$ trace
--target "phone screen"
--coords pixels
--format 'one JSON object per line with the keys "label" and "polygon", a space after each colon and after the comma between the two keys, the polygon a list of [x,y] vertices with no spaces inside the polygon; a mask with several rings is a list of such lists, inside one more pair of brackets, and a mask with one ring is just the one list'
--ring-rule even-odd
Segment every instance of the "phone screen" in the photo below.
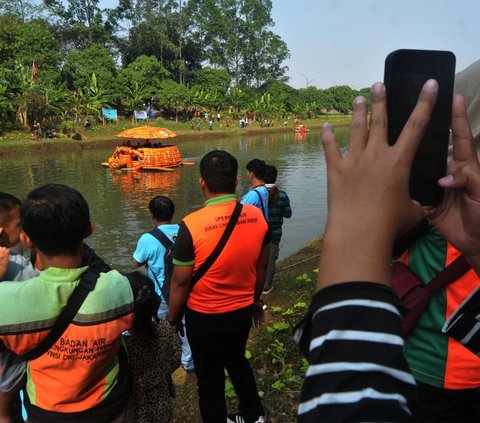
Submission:
{"label": "phone screen", "polygon": [[385,81],[387,96],[388,120],[388,141],[391,146],[395,143],[414,108],[423,85],[427,80],[432,78],[438,81],[439,87],[438,97],[428,126],[422,139],[413,163],[409,185],[411,197],[424,205],[435,205],[442,201],[443,195],[443,190],[437,183],[438,179],[445,176],[449,141],[455,70],[455,57],[453,53],[446,51],[416,50],[397,50],[388,55],[385,64]]}

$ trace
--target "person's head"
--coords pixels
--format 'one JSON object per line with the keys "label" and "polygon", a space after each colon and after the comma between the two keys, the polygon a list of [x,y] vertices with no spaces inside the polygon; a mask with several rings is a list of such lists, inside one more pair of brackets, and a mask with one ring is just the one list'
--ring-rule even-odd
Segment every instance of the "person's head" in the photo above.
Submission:
{"label": "person's head", "polygon": [[48,184],[32,190],[20,207],[23,230],[35,247],[44,254],[50,257],[60,255],[74,255],[79,252],[85,238],[89,236],[92,230],[88,205],[82,194],[70,187],[59,184]]}
{"label": "person's head", "polygon": [[275,166],[271,165],[266,165],[264,179],[265,183],[270,184],[275,184],[277,177],[277,169]]}
{"label": "person's head", "polygon": [[171,221],[173,217],[175,209],[174,208],[174,204],[172,200],[167,197],[163,196],[156,196],[150,200],[149,205],[149,209],[152,215],[153,219],[159,222]]}
{"label": "person's head", "polygon": [[477,150],[477,155],[480,147],[480,59],[470,65],[465,69],[455,75],[455,94],[459,94],[463,96],[465,100],[470,126],[474,139]]}
{"label": "person's head", "polygon": [[201,159],[200,166],[201,183],[204,182],[210,193],[215,194],[231,194],[235,193],[236,186],[238,182],[237,176],[238,170],[238,163],[236,158],[228,152],[221,150],[215,150],[208,153]]}
{"label": "person's head", "polygon": [[21,228],[20,209],[21,201],[16,197],[7,193],[0,192],[0,246],[9,248],[14,246],[19,242],[20,238]]}
{"label": "person's head", "polygon": [[134,306],[135,316],[133,329],[135,333],[153,336],[153,331],[152,320],[155,319],[158,321],[157,316],[157,312],[160,305],[161,299],[155,291],[153,283],[148,276],[138,271],[128,273],[124,274],[129,280],[134,292],[136,292],[136,296],[134,300]]}
{"label": "person's head", "polygon": [[255,158],[248,162],[246,166],[247,173],[247,177],[250,182],[254,179],[261,181],[264,181],[266,165],[265,161]]}

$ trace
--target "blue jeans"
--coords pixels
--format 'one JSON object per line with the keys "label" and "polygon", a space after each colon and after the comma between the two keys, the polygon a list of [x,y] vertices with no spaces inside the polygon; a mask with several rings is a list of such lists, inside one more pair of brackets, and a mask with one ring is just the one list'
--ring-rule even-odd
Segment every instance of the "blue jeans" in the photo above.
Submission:
{"label": "blue jeans", "polygon": [[[194,364],[192,355],[189,343],[187,337],[185,325],[185,318],[183,318],[182,322],[184,325],[184,336],[178,334],[181,340],[182,346],[182,350],[181,363],[184,368],[189,371],[194,369]],[[168,316],[168,305],[163,299],[157,313],[158,318],[165,320]]]}

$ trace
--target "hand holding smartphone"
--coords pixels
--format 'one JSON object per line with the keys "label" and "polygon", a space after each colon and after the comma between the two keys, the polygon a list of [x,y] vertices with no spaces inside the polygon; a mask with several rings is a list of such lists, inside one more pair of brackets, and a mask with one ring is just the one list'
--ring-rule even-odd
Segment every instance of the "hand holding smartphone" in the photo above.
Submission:
{"label": "hand holding smartphone", "polygon": [[391,146],[396,142],[416,103],[422,87],[428,79],[435,79],[439,85],[437,101],[428,126],[422,139],[413,163],[410,178],[409,187],[411,197],[423,205],[436,205],[440,203],[443,197],[443,190],[437,183],[438,179],[445,176],[447,161],[455,71],[455,57],[452,52],[444,51],[420,50],[396,50],[388,55],[385,62],[385,71],[384,82],[386,87],[388,116],[388,141]]}

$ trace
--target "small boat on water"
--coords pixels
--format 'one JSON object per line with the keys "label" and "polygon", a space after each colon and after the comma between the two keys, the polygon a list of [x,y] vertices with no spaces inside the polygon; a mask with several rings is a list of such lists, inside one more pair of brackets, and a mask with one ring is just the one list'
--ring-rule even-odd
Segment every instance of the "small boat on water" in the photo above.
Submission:
{"label": "small boat on water", "polygon": [[305,133],[310,131],[311,130],[307,128],[306,125],[301,124],[299,125],[295,125],[294,128],[294,133]]}
{"label": "small boat on water", "polygon": [[176,145],[163,145],[159,147],[148,147],[134,148],[127,146],[117,147],[107,162],[103,162],[102,166],[115,170],[144,171],[171,171],[175,168],[189,163],[182,161],[181,153]]}

